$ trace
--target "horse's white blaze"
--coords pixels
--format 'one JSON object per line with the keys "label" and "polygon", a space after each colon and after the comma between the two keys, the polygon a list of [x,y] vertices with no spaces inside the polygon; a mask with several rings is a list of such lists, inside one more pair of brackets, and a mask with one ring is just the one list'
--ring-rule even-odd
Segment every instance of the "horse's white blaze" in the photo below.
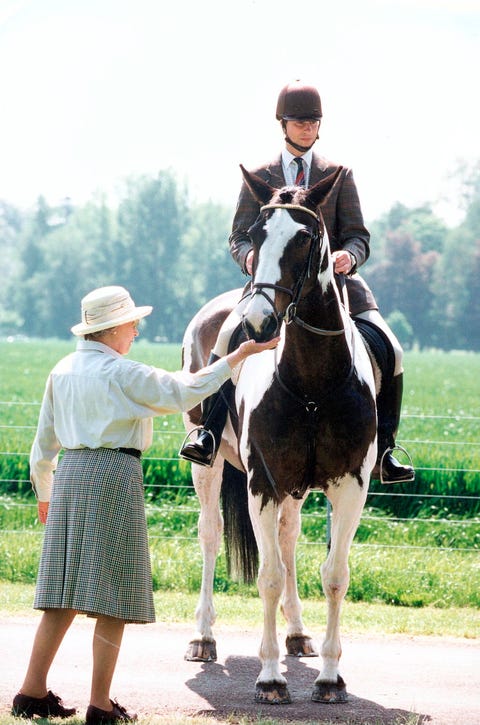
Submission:
{"label": "horse's white blaze", "polygon": [[277,282],[280,276],[280,270],[279,261],[287,244],[304,225],[295,222],[289,214],[282,210],[276,210],[265,224],[266,234],[265,240],[260,248],[258,264],[255,277],[263,281]]}
{"label": "horse's white blaze", "polygon": [[[255,278],[261,282],[275,285],[281,277],[280,260],[286,246],[290,240],[304,225],[294,222],[290,215],[277,209],[265,224],[266,236],[259,252],[258,261]],[[253,296],[246,309],[245,313],[254,329],[259,330],[265,318],[272,310],[268,302],[263,295],[258,294]]]}

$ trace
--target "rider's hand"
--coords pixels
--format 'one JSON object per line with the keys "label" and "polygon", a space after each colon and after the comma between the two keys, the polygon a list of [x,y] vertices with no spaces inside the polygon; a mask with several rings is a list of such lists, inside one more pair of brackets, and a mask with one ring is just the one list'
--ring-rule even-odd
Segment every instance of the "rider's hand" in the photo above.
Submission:
{"label": "rider's hand", "polygon": [[340,250],[332,253],[332,257],[334,265],[334,272],[337,274],[348,274],[352,270],[354,266],[353,255],[349,252],[345,250]]}
{"label": "rider's hand", "polygon": [[45,524],[47,520],[47,516],[49,507],[49,503],[48,501],[46,502],[38,501],[37,505],[38,515],[39,521],[43,524]]}

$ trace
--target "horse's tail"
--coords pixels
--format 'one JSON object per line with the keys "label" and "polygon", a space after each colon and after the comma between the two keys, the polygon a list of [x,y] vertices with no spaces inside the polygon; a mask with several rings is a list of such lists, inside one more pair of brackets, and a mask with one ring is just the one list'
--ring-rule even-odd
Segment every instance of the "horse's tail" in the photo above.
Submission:
{"label": "horse's tail", "polygon": [[227,570],[229,576],[248,584],[255,583],[258,571],[258,550],[248,510],[248,501],[246,475],[225,461],[224,465],[221,492],[222,506],[222,512],[224,520],[224,535]]}

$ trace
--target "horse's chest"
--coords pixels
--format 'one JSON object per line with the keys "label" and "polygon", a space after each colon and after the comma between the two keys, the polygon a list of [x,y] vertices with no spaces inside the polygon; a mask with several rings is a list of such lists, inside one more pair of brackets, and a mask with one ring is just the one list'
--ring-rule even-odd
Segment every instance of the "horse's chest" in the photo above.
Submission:
{"label": "horse's chest", "polygon": [[330,481],[346,474],[358,471],[375,436],[375,426],[376,418],[374,401],[368,389],[359,382],[339,395],[327,393],[314,404],[304,405],[284,391],[274,386],[266,394],[258,406],[251,412],[248,429],[250,457],[249,464],[253,480],[261,481],[267,471],[274,478],[282,492],[290,492],[298,486],[299,478],[308,475],[310,487],[325,487]]}

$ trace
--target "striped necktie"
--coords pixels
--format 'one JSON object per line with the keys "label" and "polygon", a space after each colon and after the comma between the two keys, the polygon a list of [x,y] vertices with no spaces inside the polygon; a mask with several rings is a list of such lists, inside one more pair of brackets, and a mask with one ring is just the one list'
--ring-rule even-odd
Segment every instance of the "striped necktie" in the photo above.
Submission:
{"label": "striped necktie", "polygon": [[301,187],[305,186],[305,177],[302,158],[298,157],[295,157],[294,160],[297,166],[297,172],[295,180],[295,185]]}

